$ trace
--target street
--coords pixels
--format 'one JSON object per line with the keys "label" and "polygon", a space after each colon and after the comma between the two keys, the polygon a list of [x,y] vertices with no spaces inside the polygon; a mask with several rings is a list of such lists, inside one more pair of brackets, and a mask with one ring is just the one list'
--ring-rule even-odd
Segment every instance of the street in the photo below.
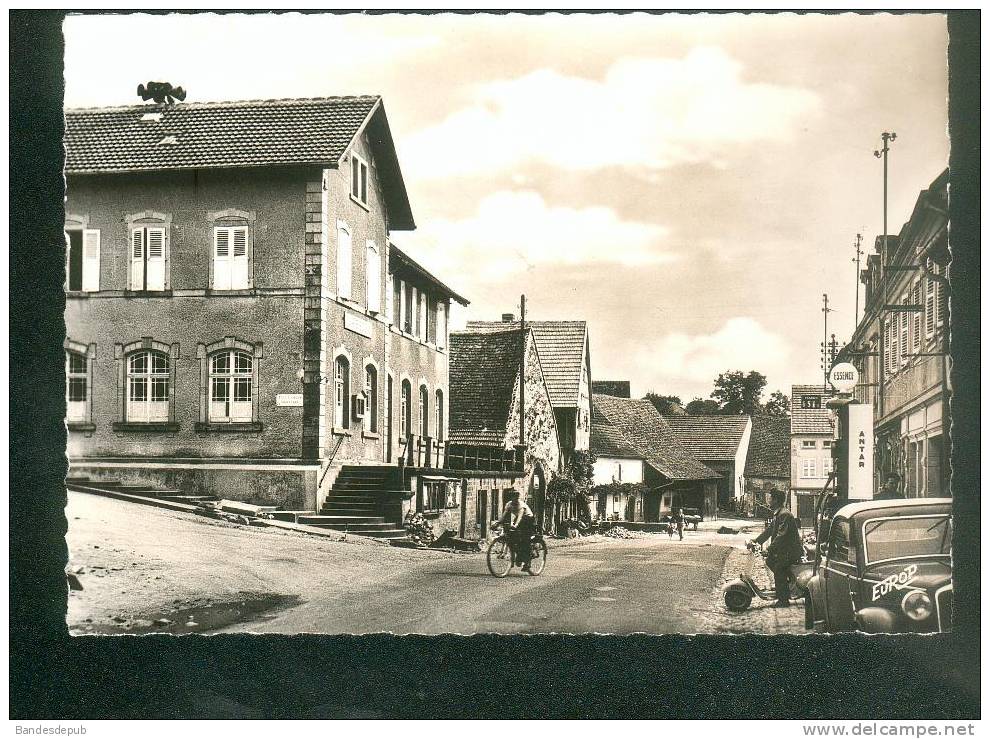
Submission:
{"label": "street", "polygon": [[683,542],[659,534],[630,539],[589,538],[552,542],[546,571],[534,578],[515,570],[502,580],[488,574],[483,554],[399,549],[360,539],[338,542],[297,533],[236,525],[82,493],[68,493],[70,567],[85,588],[70,594],[68,621],[73,633],[225,632],[412,633],[700,633],[800,631],[800,607],[785,609],[790,619],[782,624],[779,613],[758,607],[741,617],[726,613],[718,593],[729,552],[738,561],[742,536],[689,531]]}

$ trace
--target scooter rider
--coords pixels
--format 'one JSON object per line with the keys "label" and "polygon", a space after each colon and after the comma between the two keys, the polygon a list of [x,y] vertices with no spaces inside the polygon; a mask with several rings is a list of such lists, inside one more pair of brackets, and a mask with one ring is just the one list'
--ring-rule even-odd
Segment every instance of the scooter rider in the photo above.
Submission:
{"label": "scooter rider", "polygon": [[802,547],[796,519],[785,507],[786,495],[781,491],[772,491],[771,496],[771,504],[774,512],[774,516],[764,531],[750,543],[761,544],[770,538],[766,561],[768,568],[773,572],[777,599],[776,607],[785,607],[789,605],[789,579],[791,575],[790,569],[792,565],[800,561],[802,554]]}
{"label": "scooter rider", "polygon": [[506,535],[509,539],[509,543],[515,555],[515,559],[521,566],[521,570],[532,574],[530,569],[532,554],[530,543],[530,539],[535,528],[535,516],[518,492],[506,503],[498,523],[506,527]]}

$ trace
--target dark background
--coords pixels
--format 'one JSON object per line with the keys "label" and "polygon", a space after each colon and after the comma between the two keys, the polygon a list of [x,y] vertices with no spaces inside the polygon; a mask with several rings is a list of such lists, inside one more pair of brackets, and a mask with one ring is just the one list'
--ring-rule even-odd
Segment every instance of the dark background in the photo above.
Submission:
{"label": "dark background", "polygon": [[980,714],[980,539],[979,441],[980,257],[979,227],[980,11],[949,12],[951,218],[952,484],[955,501],[955,621],[953,634],[924,637],[807,636],[663,637],[526,636],[429,637],[227,636],[68,637],[64,621],[66,603],[64,369],[62,74],[61,12],[10,11],[10,718],[31,718],[805,718],[838,719],[977,718]]}

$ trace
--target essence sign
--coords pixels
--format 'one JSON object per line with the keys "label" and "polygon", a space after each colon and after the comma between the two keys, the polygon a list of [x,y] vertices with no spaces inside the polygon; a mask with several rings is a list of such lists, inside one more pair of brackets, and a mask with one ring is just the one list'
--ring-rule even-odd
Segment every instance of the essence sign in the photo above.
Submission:
{"label": "essence sign", "polygon": [[859,379],[859,372],[853,364],[846,362],[834,365],[829,373],[829,381],[836,391],[843,394],[851,393],[858,383]]}
{"label": "essence sign", "polygon": [[844,408],[848,413],[848,421],[846,425],[848,436],[847,463],[848,477],[848,499],[853,500],[865,500],[874,498],[874,481],[873,477],[874,455],[873,405],[852,403]]}

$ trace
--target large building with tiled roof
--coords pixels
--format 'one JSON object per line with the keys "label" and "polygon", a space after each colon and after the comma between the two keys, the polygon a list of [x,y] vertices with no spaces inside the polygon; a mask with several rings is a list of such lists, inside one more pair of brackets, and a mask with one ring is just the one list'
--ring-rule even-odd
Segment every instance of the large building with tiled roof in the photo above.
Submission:
{"label": "large building with tiled roof", "polygon": [[[556,418],[561,447],[566,459],[573,450],[588,450],[590,445],[591,413],[591,366],[588,327],[586,321],[568,320],[527,320],[526,325],[532,329],[539,353]],[[502,321],[469,321],[466,328],[472,332],[504,331],[506,322],[515,322],[515,316],[506,313]]]}
{"label": "large building with tiled roof", "polygon": [[825,485],[833,469],[832,448],[834,433],[834,418],[826,404],[830,395],[823,385],[792,385],[790,412],[790,484],[793,492],[792,509],[804,522],[814,515],[815,499]]}
{"label": "large building with tiled roof", "polygon": [[68,451],[73,474],[114,478],[303,510],[319,509],[342,464],[422,465],[442,457],[449,413],[447,318],[451,301],[467,301],[391,244],[392,236],[416,228],[383,104],[378,95],[290,100],[163,104],[66,110],[66,176]]}
{"label": "large building with tiled roof", "polygon": [[670,415],[665,418],[677,439],[693,456],[720,474],[718,489],[718,506],[724,509],[733,508],[744,495],[744,472],[750,440],[752,425],[750,417],[742,415],[735,416],[715,415],[710,416]]}
{"label": "large building with tiled roof", "polygon": [[[538,352],[532,329],[523,331],[510,325],[501,331],[474,332],[469,330],[450,334],[450,445],[479,448],[491,447],[510,450],[525,444],[524,478],[530,507],[540,518],[545,508],[546,484],[560,470],[561,454],[555,418],[550,401],[549,387],[542,368],[542,355]],[[520,434],[520,376],[525,344],[525,377],[522,411],[525,415],[525,423]]]}
{"label": "large building with tiled roof", "polygon": [[790,490],[791,474],[790,422],[788,417],[756,415],[752,417],[752,429],[744,473],[744,491],[749,507],[755,512],[759,506],[761,511],[765,511],[769,508],[771,491],[777,490],[786,493]]}
{"label": "large building with tiled roof", "polygon": [[598,500],[599,511],[609,516],[617,516],[622,520],[658,521],[660,516],[677,507],[697,508],[710,517],[716,514],[718,473],[706,465],[681,444],[665,419],[648,400],[624,398],[597,393],[593,395],[592,450],[595,456],[595,485],[607,485],[614,483],[643,483],[650,491],[630,501],[625,492],[598,493],[607,498]]}

